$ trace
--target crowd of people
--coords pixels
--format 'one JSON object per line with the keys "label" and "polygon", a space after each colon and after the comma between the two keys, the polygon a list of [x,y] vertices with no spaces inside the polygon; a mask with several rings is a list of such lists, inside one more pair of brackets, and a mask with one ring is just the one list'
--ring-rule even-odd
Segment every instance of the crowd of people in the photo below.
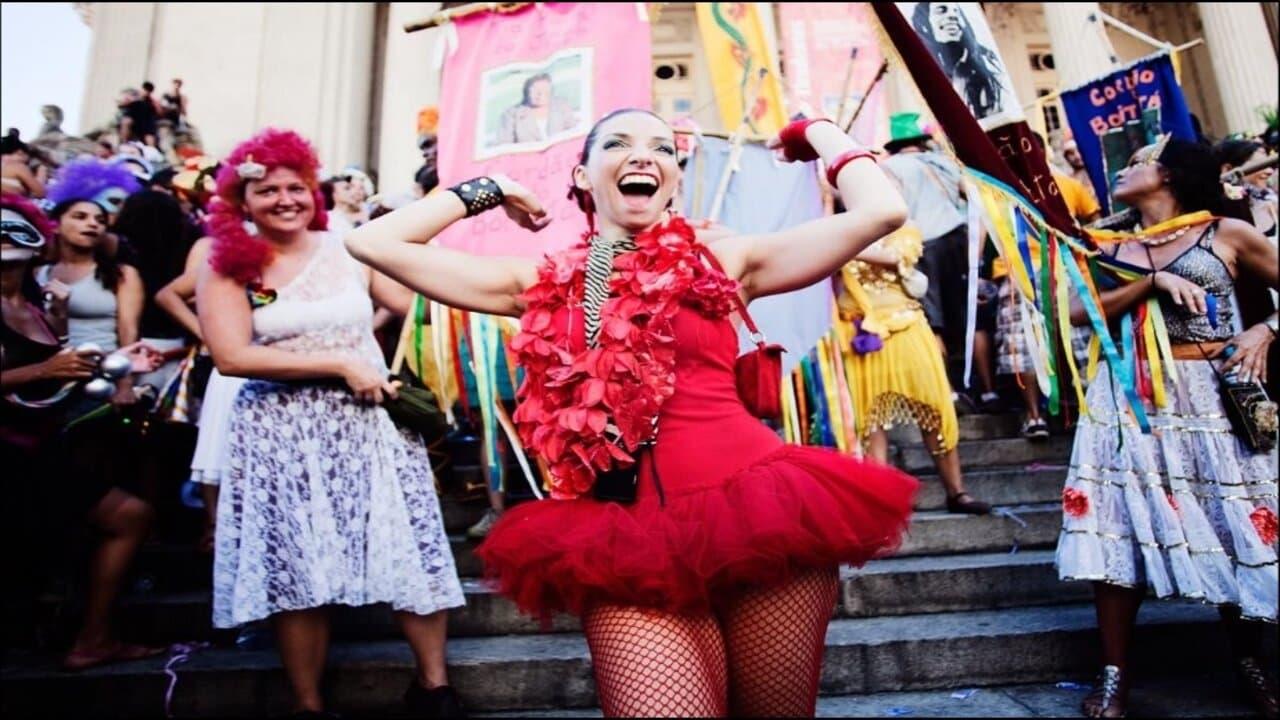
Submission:
{"label": "crowd of people", "polygon": [[[569,181],[593,233],[588,242],[543,261],[475,257],[429,243],[452,222],[500,207],[521,227],[541,231],[551,223],[540,201],[514,179],[497,175],[437,189],[434,136],[424,138],[413,198],[377,197],[374,180],[356,165],[328,174],[307,141],[292,131],[263,130],[220,160],[163,146],[157,120],[185,126],[187,101],[178,80],[160,101],[150,83],[121,95],[116,143],[51,169],[13,133],[3,139],[3,390],[0,450],[13,477],[25,512],[6,528],[13,577],[22,579],[11,617],[37,618],[39,595],[67,556],[81,557],[82,612],[61,661],[68,671],[156,655],[165,649],[122,640],[111,613],[139,548],[156,534],[189,537],[213,557],[213,625],[223,629],[270,622],[300,716],[321,717],[329,605],[390,603],[418,664],[405,703],[429,717],[464,714],[446,673],[447,611],[464,603],[424,443],[382,407],[400,395],[387,364],[415,293],[457,309],[523,318],[511,349],[524,371],[513,420],[525,446],[544,462],[551,501],[504,506],[501,495],[473,529],[487,576],[529,614],[579,614],[591,652],[601,704],[607,715],[811,715],[839,563],[860,564],[898,546],[918,482],[888,466],[890,427],[913,423],[935,457],[950,513],[987,514],[992,506],[966,491],[958,448],[960,413],[1019,411],[1028,442],[1052,436],[1025,326],[1030,308],[994,251],[984,253],[975,316],[969,317],[969,211],[960,168],[911,113],[895,116],[883,153],[859,148],[830,122],[796,120],[770,143],[786,161],[822,160],[842,211],[781,232],[742,237],[669,211],[682,177],[672,127],[648,110],[617,110],[594,124]],[[1083,712],[1097,718],[1123,715],[1129,684],[1127,659],[1134,616],[1146,590],[1218,604],[1253,700],[1275,718],[1275,693],[1258,661],[1259,621],[1276,621],[1276,450],[1246,444],[1227,417],[1226,374],[1245,384],[1275,383],[1276,192],[1270,169],[1221,183],[1219,176],[1276,153],[1256,140],[1228,139],[1214,147],[1168,139],[1136,152],[1114,195],[1134,210],[1132,226],[1102,242],[1103,254],[1138,271],[1140,279],[1099,285],[1107,320],[1156,296],[1177,366],[1155,380],[1173,401],[1145,411],[1155,434],[1140,432],[1103,360],[1076,426],[1057,563],[1062,578],[1094,582],[1105,669]],[[786,445],[735,392],[736,320],[749,300],[832,279],[864,458]],[[1100,215],[1076,148],[1068,144],[1054,179],[1082,228]],[[1070,345],[1085,365],[1091,322],[1076,301]],[[204,517],[178,514],[185,483],[198,485]],[[962,382],[970,325],[975,383]],[[57,538],[28,553],[30,538]]]}

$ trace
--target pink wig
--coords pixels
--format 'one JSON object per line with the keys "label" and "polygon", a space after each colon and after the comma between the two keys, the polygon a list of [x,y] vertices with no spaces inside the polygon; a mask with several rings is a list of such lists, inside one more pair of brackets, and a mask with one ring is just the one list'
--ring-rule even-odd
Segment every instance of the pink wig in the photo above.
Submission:
{"label": "pink wig", "polygon": [[104,190],[118,188],[129,194],[136,192],[142,188],[139,182],[127,169],[119,165],[110,164],[93,157],[87,157],[70,162],[59,169],[51,182],[47,198],[56,208],[76,201],[94,201]]}
{"label": "pink wig", "polygon": [[56,231],[56,226],[30,199],[15,193],[5,192],[0,194],[0,208],[16,212],[31,224],[43,237],[46,243],[52,240]]}
{"label": "pink wig", "polygon": [[313,148],[305,139],[293,131],[268,128],[237,146],[224,161],[217,175],[217,191],[205,226],[213,241],[210,263],[217,272],[246,284],[259,281],[263,267],[271,260],[272,248],[267,242],[248,233],[244,226],[245,219],[241,206],[247,179],[240,176],[239,168],[242,164],[251,163],[265,167],[267,173],[278,167],[286,167],[298,173],[312,190],[316,213],[307,229],[322,230],[327,229],[327,216],[317,177],[319,163]]}

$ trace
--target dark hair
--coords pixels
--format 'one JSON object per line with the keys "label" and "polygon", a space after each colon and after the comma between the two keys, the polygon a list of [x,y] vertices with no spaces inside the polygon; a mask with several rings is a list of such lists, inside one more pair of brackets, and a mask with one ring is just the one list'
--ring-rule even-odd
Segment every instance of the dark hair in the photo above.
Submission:
{"label": "dark hair", "polygon": [[0,139],[0,155],[8,155],[20,152],[29,152],[27,145],[21,140],[16,129],[12,129]]}
{"label": "dark hair", "polygon": [[[580,154],[578,165],[584,165],[588,163],[591,149],[594,145],[598,137],[600,127],[608,121],[625,114],[638,113],[650,115],[666,124],[666,120],[651,110],[640,108],[629,107],[615,110],[605,115],[593,125],[584,140],[583,148]],[[579,208],[584,212],[590,212],[587,194],[576,186],[571,177],[568,197],[575,200]]]}
{"label": "dark hair", "polygon": [[324,203],[324,207],[326,211],[334,209],[335,205],[334,194],[334,179],[329,179],[319,182],[319,189]]}
{"label": "dark hair", "polygon": [[142,89],[146,92],[150,92],[154,91],[155,87],[150,81],[146,81],[142,83]]}
{"label": "dark hair", "polygon": [[1238,140],[1224,140],[1214,147],[1214,158],[1219,167],[1226,165],[1232,168],[1236,168],[1245,164],[1256,152],[1264,147],[1261,143],[1253,141]]}
{"label": "dark hair", "polygon": [[546,72],[539,72],[526,79],[522,88],[522,105],[528,106],[530,101],[530,90],[533,84],[539,81],[545,81],[553,85],[552,76]]}
{"label": "dark hair", "polygon": [[1002,88],[995,74],[988,70],[987,65],[998,66],[999,62],[996,53],[979,43],[967,16],[961,10],[961,40],[957,43],[940,43],[934,38],[929,18],[931,6],[938,3],[920,2],[914,8],[911,20],[912,27],[924,40],[931,54],[949,76],[963,76],[965,80],[964,94],[966,103],[978,119],[988,116],[1000,107]]}
{"label": "dark hair", "polygon": [[116,233],[126,238],[137,255],[134,264],[138,269],[149,297],[183,272],[187,253],[195,238],[195,230],[187,220],[178,201],[169,194],[154,190],[144,190],[130,196],[124,203],[113,228]]}
{"label": "dark hair", "polygon": [[439,185],[438,171],[433,165],[425,164],[415,173],[414,181],[422,190],[424,194],[429,193]]}
{"label": "dark hair", "polygon": [[[103,236],[95,246],[92,254],[95,262],[95,278],[101,282],[104,288],[114,293],[123,274],[120,265],[120,260],[116,252],[109,249]],[[108,210],[92,200],[84,199],[71,199],[55,205],[49,214],[50,218],[59,223],[63,215],[74,206],[81,203],[88,203],[99,209],[103,214],[105,227],[105,217],[110,215]],[[61,255],[61,237],[57,244],[57,255]]]}
{"label": "dark hair", "polygon": [[1156,161],[1168,174],[1167,185],[1184,212],[1207,210],[1216,215],[1226,214],[1226,198],[1220,180],[1220,166],[1216,161],[1212,149],[1206,145],[1174,138],[1169,141]]}

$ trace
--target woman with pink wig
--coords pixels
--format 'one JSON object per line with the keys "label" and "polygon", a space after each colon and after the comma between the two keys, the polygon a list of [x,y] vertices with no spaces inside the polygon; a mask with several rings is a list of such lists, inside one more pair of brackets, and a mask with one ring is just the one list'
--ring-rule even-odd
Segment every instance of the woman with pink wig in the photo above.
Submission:
{"label": "woman with pink wig", "polygon": [[268,129],[237,146],[218,175],[217,194],[207,226],[213,239],[210,261],[198,280],[197,307],[202,334],[221,374],[249,378],[234,401],[227,437],[228,470],[223,475],[216,522],[213,611],[215,626],[227,628],[270,617],[300,717],[324,713],[319,685],[330,635],[326,606],[390,603],[419,666],[405,698],[413,711],[430,716],[458,716],[462,711],[445,673],[446,610],[464,604],[424,444],[399,430],[379,403],[396,393],[372,330],[373,303],[405,313],[411,296],[403,287],[353,261],[338,238],[328,232],[316,174],[318,162],[310,145],[294,132]]}

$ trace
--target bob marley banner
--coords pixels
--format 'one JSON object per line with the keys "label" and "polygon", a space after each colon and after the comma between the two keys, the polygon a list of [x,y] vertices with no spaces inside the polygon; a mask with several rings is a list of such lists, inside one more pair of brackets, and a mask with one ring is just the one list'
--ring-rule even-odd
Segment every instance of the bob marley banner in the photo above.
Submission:
{"label": "bob marley banner", "polygon": [[1097,195],[1106,212],[1118,211],[1110,197],[1110,191],[1115,175],[1128,161],[1133,152],[1167,132],[1178,138],[1195,141],[1195,135],[1186,101],[1176,78],[1170,55],[1163,52],[1139,60],[1098,79],[1062,93],[1061,98],[1073,134]]}

